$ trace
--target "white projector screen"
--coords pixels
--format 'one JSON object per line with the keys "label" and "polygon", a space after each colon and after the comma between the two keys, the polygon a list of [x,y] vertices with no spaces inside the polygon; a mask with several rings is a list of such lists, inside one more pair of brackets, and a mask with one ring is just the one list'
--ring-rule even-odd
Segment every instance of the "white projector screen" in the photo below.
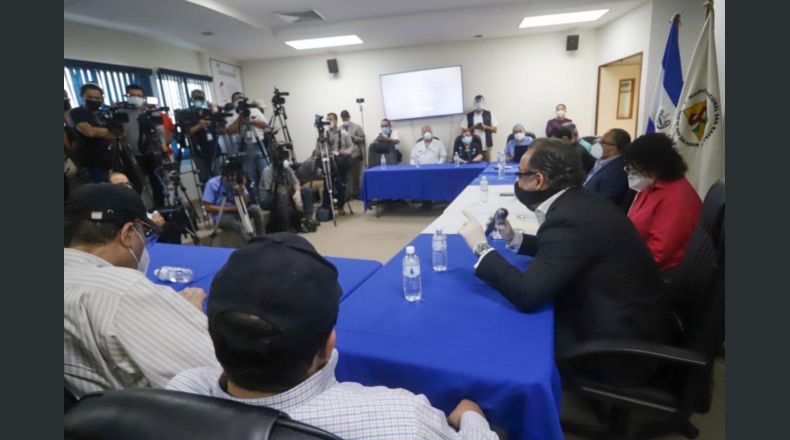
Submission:
{"label": "white projector screen", "polygon": [[391,120],[401,120],[451,115],[463,113],[463,94],[461,65],[441,68],[390,74],[380,75],[385,117]]}

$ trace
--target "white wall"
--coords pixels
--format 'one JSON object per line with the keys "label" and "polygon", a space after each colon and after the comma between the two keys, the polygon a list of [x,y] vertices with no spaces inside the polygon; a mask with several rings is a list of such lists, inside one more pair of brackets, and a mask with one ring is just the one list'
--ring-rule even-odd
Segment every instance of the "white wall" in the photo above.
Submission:
{"label": "white wall", "polygon": [[134,34],[64,21],[64,58],[74,59],[148,68],[164,68],[199,74],[211,75],[208,59],[213,58],[238,65],[238,61],[214,54],[195,51],[167,44],[163,42]]}
{"label": "white wall", "polygon": [[[474,96],[482,93],[486,98],[486,107],[494,113],[499,122],[499,131],[494,136],[495,149],[502,149],[514,123],[524,123],[528,129],[542,136],[558,102],[566,103],[569,117],[578,123],[581,133],[591,133],[594,129],[596,84],[596,41],[594,29],[529,36],[439,44],[350,53],[337,55],[340,74],[336,76],[327,73],[326,55],[283,59],[242,62],[242,72],[246,95],[270,103],[274,85],[292,95],[287,98],[288,124],[300,161],[314,149],[316,132],[312,125],[315,114],[338,113],[344,109],[349,110],[353,121],[360,122],[359,106],[354,101],[360,97],[365,98],[364,111],[365,132],[369,140],[375,137],[384,114],[379,81],[380,74],[454,65],[463,65],[464,102],[470,107]],[[462,116],[458,116],[393,122],[394,129],[399,130],[405,162],[423,124],[430,124],[447,146],[456,137]],[[572,52],[565,51],[566,34],[580,34],[579,50]]]}

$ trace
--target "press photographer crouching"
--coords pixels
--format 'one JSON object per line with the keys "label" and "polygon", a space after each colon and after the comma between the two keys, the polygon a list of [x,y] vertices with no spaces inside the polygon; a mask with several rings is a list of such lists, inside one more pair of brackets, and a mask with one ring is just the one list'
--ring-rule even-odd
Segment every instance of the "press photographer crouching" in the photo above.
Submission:
{"label": "press photographer crouching", "polygon": [[113,154],[112,141],[115,137],[108,128],[107,124],[100,112],[104,97],[103,91],[97,84],[87,83],[80,88],[80,95],[82,99],[82,105],[70,110],[67,118],[74,129],[74,157],[77,165],[88,177],[91,182],[97,183],[106,182],[113,164]]}
{"label": "press photographer crouching", "polygon": [[[152,221],[159,229],[158,242],[164,243],[181,244],[182,242],[181,238],[186,232],[186,221],[183,211],[171,208],[166,208],[161,211],[156,210],[148,213],[148,219]],[[128,178],[124,173],[115,171],[110,173],[109,179],[109,183],[116,185],[122,185],[134,189],[131,184]]]}
{"label": "press photographer crouching", "polygon": [[[245,186],[246,178],[240,159],[234,157],[221,166],[221,175],[212,177],[206,184],[202,199],[204,208],[210,214],[215,225],[220,228],[237,233],[246,240],[255,235],[265,235],[265,225],[263,213],[258,204],[249,204],[249,194]],[[247,218],[242,219],[239,210],[247,211]]]}
{"label": "press photographer crouching", "polygon": [[222,162],[218,140],[225,126],[226,118],[233,116],[231,112],[220,112],[213,103],[206,101],[205,94],[202,90],[196,89],[191,92],[190,108],[176,111],[176,121],[183,133],[186,132],[188,136],[188,144],[192,153],[192,157],[198,170],[198,176],[201,186],[205,186],[209,179],[219,174]]}
{"label": "press photographer crouching", "polygon": [[314,204],[312,191],[306,187],[302,187],[288,160],[289,153],[286,148],[279,146],[272,149],[272,163],[265,168],[260,183],[261,208],[271,212],[271,217],[268,226],[268,232],[287,232],[292,229],[302,232],[314,232],[319,223],[314,219]]}

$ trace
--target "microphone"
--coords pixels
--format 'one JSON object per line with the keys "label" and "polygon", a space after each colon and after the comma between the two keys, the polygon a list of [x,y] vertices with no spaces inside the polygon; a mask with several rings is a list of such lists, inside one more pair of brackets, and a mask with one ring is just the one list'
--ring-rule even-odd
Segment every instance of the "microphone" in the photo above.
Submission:
{"label": "microphone", "polygon": [[509,214],[507,208],[498,208],[494,215],[487,225],[485,232],[486,236],[490,235],[494,230],[497,223],[504,222]]}

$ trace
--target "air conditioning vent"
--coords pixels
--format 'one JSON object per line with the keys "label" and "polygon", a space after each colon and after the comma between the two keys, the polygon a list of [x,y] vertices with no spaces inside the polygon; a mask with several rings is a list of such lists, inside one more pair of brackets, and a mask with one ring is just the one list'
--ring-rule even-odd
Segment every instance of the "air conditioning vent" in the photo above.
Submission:
{"label": "air conditioning vent", "polygon": [[324,21],[325,19],[317,10],[311,9],[312,10],[307,10],[287,12],[280,12],[276,14],[280,19],[289,24],[293,24],[309,22],[320,21]]}

